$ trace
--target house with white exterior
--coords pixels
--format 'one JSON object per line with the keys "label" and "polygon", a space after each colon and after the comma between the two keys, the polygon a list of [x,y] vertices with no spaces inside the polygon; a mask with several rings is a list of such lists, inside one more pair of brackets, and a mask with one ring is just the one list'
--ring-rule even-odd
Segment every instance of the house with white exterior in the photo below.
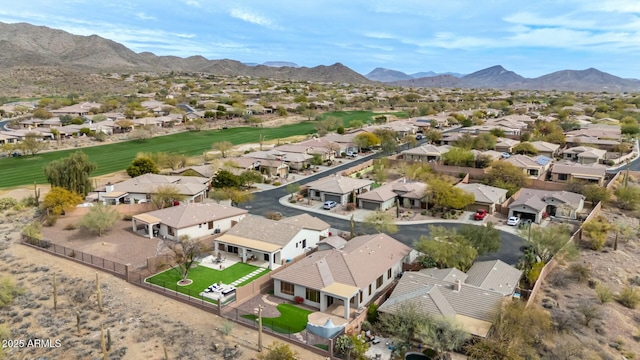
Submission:
{"label": "house with white exterior", "polygon": [[405,272],[389,297],[377,310],[382,313],[394,314],[404,307],[410,306],[423,313],[433,317],[443,317],[453,319],[460,323],[465,331],[475,336],[486,337],[489,333],[498,310],[504,301],[513,295],[522,275],[521,271],[499,260],[477,262],[465,273],[455,268],[441,269],[434,268],[417,271]]}
{"label": "house with white exterior", "polygon": [[443,154],[447,152],[452,148],[448,145],[436,146],[429,144],[425,144],[411,149],[405,150],[401,152],[403,159],[409,161],[432,162],[439,162],[441,159]]}
{"label": "house with white exterior", "polygon": [[577,162],[581,164],[589,164],[600,163],[604,161],[606,157],[607,150],[601,149],[585,146],[578,146],[565,149],[562,153],[564,160],[569,160]]}
{"label": "house with white exterior", "polygon": [[132,204],[139,203],[150,202],[152,195],[156,193],[161,188],[170,186],[185,198],[181,202],[201,202],[206,199],[211,179],[207,178],[194,176],[171,176],[147,173],[137,177],[114,184],[109,183],[102,189],[95,190],[98,194],[98,200],[106,204],[112,204],[127,203]]}
{"label": "house with white exterior", "polygon": [[600,185],[604,185],[607,167],[596,163],[588,164],[582,164],[571,162],[564,163],[554,163],[551,169],[551,181],[566,183],[573,181],[583,181]]}
{"label": "house with white exterior", "polygon": [[321,242],[317,251],[273,275],[274,283],[274,295],[289,300],[299,296],[304,299],[304,304],[322,311],[343,309],[343,317],[348,320],[354,310],[362,308],[380,293],[386,289],[402,271],[402,264],[411,262],[414,254],[412,249],[382,232],[381,234],[358,236],[348,241],[336,236],[329,237]]}
{"label": "house with white exterior", "polygon": [[150,238],[157,237],[166,238],[177,241],[182,236],[189,236],[189,238],[199,238],[225,232],[244,218],[248,212],[247,210],[213,203],[187,203],[133,216],[132,221],[133,232],[138,232],[141,226],[145,229],[145,233]]}
{"label": "house with white exterior", "polygon": [[530,220],[536,223],[540,223],[546,215],[570,219],[576,219],[578,214],[583,210],[585,197],[580,194],[564,191],[551,191],[523,188],[518,194],[518,198],[509,205],[509,217],[513,216],[517,216],[524,220]]}
{"label": "house with white exterior", "polygon": [[231,256],[237,256],[245,263],[251,260],[257,266],[273,269],[302,255],[315,248],[320,240],[329,236],[329,224],[317,218],[307,214],[303,214],[285,218],[279,220],[272,220],[259,216],[249,215],[223,235],[215,239],[214,244],[216,256],[223,251]]}
{"label": "house with white exterior", "polygon": [[349,202],[353,202],[357,201],[353,198],[353,194],[358,195],[367,191],[371,190],[371,187],[374,182],[371,180],[354,178],[336,175],[334,176],[329,176],[306,184],[308,191],[308,195],[310,199],[324,202],[327,201],[335,201],[339,204],[344,205]]}

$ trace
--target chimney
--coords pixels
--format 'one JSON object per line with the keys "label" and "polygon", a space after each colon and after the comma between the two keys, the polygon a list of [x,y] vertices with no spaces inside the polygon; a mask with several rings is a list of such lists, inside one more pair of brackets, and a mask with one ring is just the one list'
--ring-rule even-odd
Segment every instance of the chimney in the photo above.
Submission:
{"label": "chimney", "polygon": [[453,290],[456,292],[459,292],[461,289],[461,280],[459,279],[458,278],[455,282]]}
{"label": "chimney", "polygon": [[105,191],[108,193],[113,192],[115,187],[111,182],[108,182],[105,186]]}

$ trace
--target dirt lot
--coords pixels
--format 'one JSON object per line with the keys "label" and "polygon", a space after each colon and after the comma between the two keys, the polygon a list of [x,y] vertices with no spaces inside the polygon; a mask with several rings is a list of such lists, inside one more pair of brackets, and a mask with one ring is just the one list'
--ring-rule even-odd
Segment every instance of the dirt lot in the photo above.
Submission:
{"label": "dirt lot", "polygon": [[[535,299],[551,313],[553,321],[559,332],[552,344],[547,344],[556,359],[620,359],[624,355],[628,359],[638,358],[640,354],[640,314],[637,309],[630,309],[615,301],[616,294],[628,284],[636,287],[640,286],[640,243],[636,234],[629,241],[621,242],[617,251],[613,251],[612,246],[616,231],[610,231],[607,246],[601,251],[583,249],[580,258],[572,264],[587,267],[589,275],[580,281],[570,269],[571,263],[564,264],[554,269],[543,285],[541,294]],[[636,215],[608,206],[601,213],[613,224],[626,224],[638,232],[638,219]],[[595,290],[596,284],[610,288],[614,296],[612,300],[603,304],[599,302]],[[588,325],[584,313],[590,313],[594,318]]]}
{"label": "dirt lot", "polygon": [[[11,333],[9,339],[20,340],[49,339],[53,342],[59,340],[59,347],[48,346],[4,349],[9,359],[45,358],[54,359],[101,359],[100,340],[100,325],[109,331],[112,343],[108,359],[163,359],[166,353],[170,359],[254,359],[257,353],[257,332],[231,323],[214,315],[137,287],[105,273],[99,272],[104,311],[99,311],[96,293],[95,270],[59,257],[53,256],[17,243],[19,231],[23,225],[31,220],[33,211],[29,210],[19,213],[11,212],[0,215],[0,267],[4,276],[9,276],[24,290],[24,294],[16,298],[13,304],[0,310],[0,326],[4,325]],[[291,345],[303,359],[320,359],[321,357],[295,346]],[[57,310],[53,309],[53,273],[57,279]],[[271,344],[275,339],[265,334],[263,343]],[[229,328],[229,335],[224,335],[219,329]],[[77,328],[77,313],[80,319],[79,332]]]}

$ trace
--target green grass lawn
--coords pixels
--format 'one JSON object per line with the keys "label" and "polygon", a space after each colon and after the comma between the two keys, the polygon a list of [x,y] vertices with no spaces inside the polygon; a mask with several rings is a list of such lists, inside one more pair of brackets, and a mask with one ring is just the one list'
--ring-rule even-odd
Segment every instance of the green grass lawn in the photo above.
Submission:
{"label": "green grass lawn", "polygon": [[[171,290],[176,291],[211,302],[216,303],[211,299],[200,297],[199,293],[212,284],[221,282],[225,284],[229,284],[258,269],[258,267],[242,263],[237,263],[221,271],[202,266],[196,267],[190,270],[188,278],[194,282],[187,286],[178,286],[177,283],[180,279],[179,273],[173,269],[169,269],[146,279],[146,282],[160,286]],[[238,287],[244,285],[268,273],[271,270],[266,270],[236,286]]]}
{"label": "green grass lawn", "polygon": [[[290,137],[290,136],[312,134],[315,130],[312,123],[307,122],[285,125],[275,128],[240,127],[221,130],[211,130],[196,132],[185,132],[152,138],[145,141],[130,141],[78,149],[88,155],[90,161],[97,163],[97,169],[92,175],[103,175],[126,169],[139,152],[168,152],[179,153],[191,156],[202,154],[205,150],[210,150],[213,143],[221,141],[229,141],[235,145],[245,143],[257,143],[261,133],[268,140]],[[45,165],[54,160],[69,156],[73,152],[78,151],[74,149],[42,153],[34,157],[26,156],[0,159],[0,188],[5,188],[36,183],[46,183],[44,172]]]}
{"label": "green grass lawn", "polygon": [[[33,157],[28,156],[4,158],[0,160],[0,188],[6,188],[37,183],[46,183],[44,168],[49,162],[68,156],[73,152],[81,150],[88,156],[89,160],[97,164],[97,169],[91,176],[108,174],[126,169],[139,152],[167,152],[184,154],[189,156],[200,155],[205,151],[210,150],[213,143],[221,141],[229,141],[235,145],[246,143],[258,143],[260,134],[264,135],[266,140],[273,140],[298,135],[307,135],[315,132],[314,122],[304,122],[295,124],[285,125],[276,128],[242,127],[219,130],[214,130],[186,132],[152,138],[145,141],[132,141],[68,150],[55,151],[39,154]],[[325,116],[336,116],[342,118],[346,126],[354,119],[371,119],[374,113],[369,111],[343,111],[322,114]],[[401,117],[406,116],[405,112],[389,113]]]}
{"label": "green grass lawn", "polygon": [[[263,325],[272,329],[276,332],[284,334],[291,334],[303,331],[306,327],[308,320],[308,315],[314,312],[289,304],[277,304],[277,310],[282,314],[278,317],[272,318],[268,318],[262,317]],[[256,320],[258,316],[251,314],[243,315],[241,317],[252,320]]]}

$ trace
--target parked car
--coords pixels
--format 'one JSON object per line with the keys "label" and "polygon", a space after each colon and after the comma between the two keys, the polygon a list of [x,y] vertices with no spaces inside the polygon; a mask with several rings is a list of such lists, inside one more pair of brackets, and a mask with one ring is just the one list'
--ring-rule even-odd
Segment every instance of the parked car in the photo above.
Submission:
{"label": "parked car", "polygon": [[358,156],[357,153],[353,152],[347,152],[346,155],[348,157],[354,158]]}
{"label": "parked car", "polygon": [[323,209],[329,210],[337,206],[337,202],[333,201],[325,201],[323,205]]}
{"label": "parked car", "polygon": [[487,215],[487,210],[483,209],[478,209],[474,215],[474,220],[484,220],[484,219]]}
{"label": "parked car", "polygon": [[421,140],[423,139],[423,135],[421,134],[417,134],[416,136],[416,140]]}
{"label": "parked car", "polygon": [[501,155],[502,158],[506,159],[510,157],[512,155],[506,152],[502,152]]}
{"label": "parked car", "polygon": [[516,216],[511,216],[513,217],[509,217],[509,219],[507,221],[507,225],[512,226],[517,226],[520,222],[520,218]]}

